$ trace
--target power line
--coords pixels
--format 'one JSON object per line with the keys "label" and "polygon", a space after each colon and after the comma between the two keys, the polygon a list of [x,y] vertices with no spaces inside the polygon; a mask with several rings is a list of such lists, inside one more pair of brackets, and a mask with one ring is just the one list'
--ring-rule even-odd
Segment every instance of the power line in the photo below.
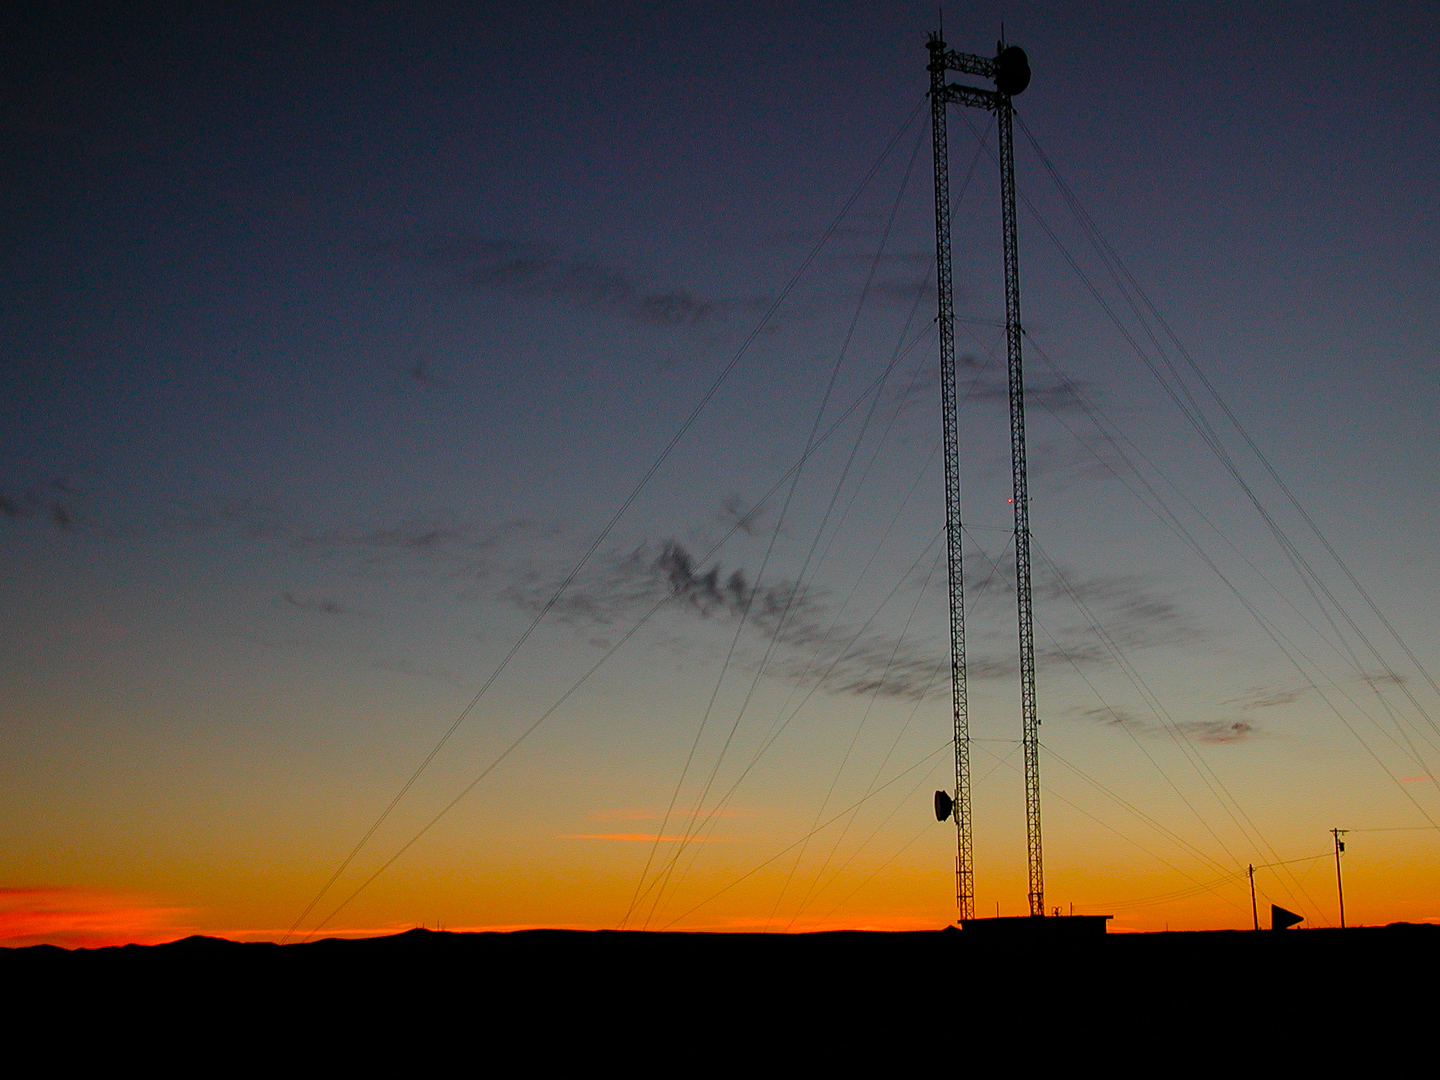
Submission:
{"label": "power line", "polygon": [[[1111,276],[1176,385],[1171,384],[1119,318],[1028,196],[1021,195],[1025,204],[1060,253],[1134,351],[1244,493],[1340,640],[1345,641],[1331,614],[1332,606],[1425,720],[1440,735],[1440,728],[1321,578],[1259,498],[1226,449],[1136,302],[1135,293],[1155,316],[1248,445],[1338,562],[1339,558],[1254,441],[1163,319],[1070,189],[1049,162],[1032,134],[1025,130]],[[1373,678],[1367,676],[1350,650],[1350,660],[1391,715],[1403,740],[1410,741]],[[1429,774],[1429,766],[1410,745],[1411,756]],[[1367,601],[1386,625],[1391,626],[1366,593]],[[1342,567],[1358,589],[1364,590],[1342,562]],[[1397,639],[1413,660],[1413,654],[1396,632]],[[1325,600],[1314,592],[1318,587]]]}
{"label": "power line", "polygon": [[[1121,431],[1118,427],[1044,349],[1027,334],[1032,353],[1040,356],[1071,394],[1101,436],[1124,463],[1145,492],[1137,491],[1113,463],[1100,454],[1068,424],[1062,414],[1042,399],[1041,403],[1053,418],[1152,514],[1205,562],[1210,569],[1238,594],[1238,590],[1217,564],[1204,555],[1197,540],[1131,457],[1131,453],[1149,467],[1222,542],[1288,607],[1328,646],[1349,663],[1354,671],[1373,686],[1373,682],[1355,662],[1353,652],[1334,641],[1260,569],[1210,517],[1190,499],[1183,489]],[[1319,673],[1337,692],[1366,717],[1403,753],[1416,758],[1413,745],[1407,749],[1328,675],[1323,666],[1306,656]],[[1293,641],[1281,634],[1300,655],[1305,655]]]}
{"label": "power line", "polygon": [[[1243,835],[1245,831],[1228,806],[1215,792],[1199,766],[1203,764],[1213,777],[1215,774],[1201,758],[1198,765],[1191,757],[1190,749],[1166,712],[1157,695],[1152,692],[1137,671],[1124,655],[1114,641],[1080,598],[1065,576],[1037,544],[1037,550],[1050,567],[1051,572],[1066,594],[1081,612],[1089,624],[1092,630],[1100,639],[1135,688],[1145,700],[1162,725],[1176,742],[1189,763],[1196,769],[1197,773],[1223,808],[1227,811]],[[1185,805],[1195,816],[1232,860],[1238,861],[1233,853],[1180,789],[1175,782],[1141,743],[1127,725],[1121,724],[1122,729],[1166,781]],[[1114,711],[1069,654],[1042,624],[1037,623],[1055,647],[1076,670],[1083,680],[1107,710]],[[1146,816],[1147,822],[1165,833],[1167,837],[1180,843],[1205,860],[1215,862],[1194,846],[1180,840],[1178,836],[1164,829]],[[999,562],[988,556],[972,535],[971,542],[992,567],[992,574],[999,572]],[[1263,836],[1250,821],[1251,828],[1264,843]],[[1237,809],[1241,809],[1226,789],[1225,793],[1235,805]],[[1116,797],[1097,782],[1092,781],[1109,795]],[[1222,782],[1215,775],[1214,780],[1225,790]],[[1303,888],[1297,880],[1296,885],[1303,892]],[[1126,807],[1137,813],[1127,802]],[[1314,900],[1307,899],[1314,907]]]}
{"label": "power line", "polygon": [[[822,893],[840,879],[847,868],[905,805],[907,800],[924,784],[923,778],[895,808],[847,858],[845,862],[836,870],[828,882],[817,891]],[[845,898],[834,906],[819,921],[819,925],[827,922],[839,909],[847,904],[868,883],[923,835],[933,827],[928,824],[919,834],[883,863]],[[981,777],[978,783],[983,784],[1000,768],[1009,764],[1014,755],[1023,749],[1023,740],[972,739],[973,743],[1002,742],[1012,744],[1012,749]],[[857,815],[851,814],[852,823]]]}
{"label": "power line", "polygon": [[1022,130],[1069,205],[1096,246],[1130,286],[1159,325],[1271,478],[1295,509],[1360,596],[1435,692],[1440,695],[1440,687],[1304,507],[1247,430],[1242,424],[1145,291],[1138,283],[1040,146],[1038,141],[1021,119],[1017,118]]}
{"label": "power line", "polygon": [[[1332,622],[1327,608],[1313,593],[1310,583],[1315,582],[1329,597],[1338,610],[1340,606],[1310,567],[1301,554],[1261,502],[1219,440],[1212,427],[1177,374],[1178,391],[1161,373],[1146,351],[1137,341],[1071,254],[1032,201],[1021,191],[1020,196],[1026,206],[1065,260],[1138,357],[1151,373],[1245,494],[1270,531],[1328,620]],[[1211,566],[1262,627],[1311,688],[1325,703],[1347,729],[1427,820],[1432,820],[1429,814],[1403,785],[1347,719],[1315,684],[1289,650],[1280,641],[1275,630],[1263,619],[1250,603],[1218,569],[1211,559],[1196,547],[1196,553]],[[1154,335],[1144,318],[1138,319],[1154,341]],[[1157,351],[1168,364],[1168,358],[1157,342]],[[1122,294],[1133,304],[1128,292],[1122,286]],[[1430,769],[1421,759],[1419,763],[1428,774]],[[1396,680],[1403,688],[1405,683],[1396,676]],[[1407,695],[1419,707],[1407,690]],[[1387,665],[1387,672],[1394,673]]]}
{"label": "power line", "polygon": [[[699,835],[708,828],[713,829],[717,814],[725,806],[741,784],[765,754],[803,709],[810,699],[824,684],[836,667],[847,655],[848,651],[866,630],[887,601],[889,597],[876,609],[851,639],[844,649],[840,650],[827,669],[813,681],[809,690],[799,704],[786,716],[785,712],[789,707],[789,701],[782,709],[771,729],[762,740],[760,746],[744,769],[709,814],[694,833],[686,836],[682,843],[689,843],[692,838]],[[868,572],[869,568],[899,519],[901,511],[921,479],[918,474],[910,489],[887,529],[886,534],[876,546],[851,591],[850,598],[859,584],[859,578]],[[844,608],[849,605],[849,597],[842,605],[825,636],[805,670],[805,675],[809,674],[815,660],[828,642]],[[972,396],[986,372],[988,365],[979,370],[966,389],[965,395],[961,400],[962,404]],[[1013,541],[1013,535],[1007,531],[1007,544]],[[890,758],[887,753],[886,762]],[[930,459],[927,459],[927,468]]]}
{"label": "power line", "polygon": [[[1051,796],[1058,799],[1079,813],[1119,836],[1158,862],[1170,869],[1187,877],[1191,876],[1151,850],[1132,837],[1121,831],[1054,790],[1053,786],[1048,789]],[[1089,777],[1072,764],[1065,762],[1066,766],[1113,797],[1122,805],[1128,805],[1116,797],[1096,781]],[[1047,744],[1044,749],[1054,757],[1053,751]],[[1225,899],[1222,894],[1221,899]]]}
{"label": "power line", "polygon": [[[579,676],[569,689],[529,728],[497,758],[438,815],[422,828],[385,866],[387,867],[435,824],[522,742],[547,719],[596,672],[655,614],[668,602],[669,597],[662,597],[589,669]],[[863,402],[879,391],[890,371],[899,360],[898,356],[892,359],[891,365],[865,388],[827,429],[810,450],[811,455],[832,436]],[[803,463],[808,454],[793,463],[756,503],[756,508],[764,506]],[[744,525],[738,521],[699,560],[702,564],[714,556]],[[321,923],[311,929],[306,940],[331,920],[373,880],[377,873]]]}
{"label": "power line", "polygon": [[[1095,618],[1058,566],[1041,550],[1041,554],[1049,566],[1052,574],[1070,599],[1082,613],[1135,686],[1141,692],[1176,744],[1243,836],[1247,825],[1257,840],[1275,854],[1274,848],[1208,762],[1186,740],[1167,710],[1110,636]],[[1295,879],[1296,887],[1304,894],[1304,887]],[[1236,858],[1221,840],[1222,846],[1231,857]],[[1236,811],[1244,820],[1245,826],[1235,817]],[[1313,900],[1306,894],[1306,900],[1318,909]],[[1217,785],[1225,800],[1215,791]]]}
{"label": "power line", "polygon": [[[1114,467],[1082,439],[1077,438],[1115,478],[1191,550],[1225,586],[1292,665],[1311,691],[1318,696],[1412,803],[1428,818],[1428,813],[1323,692],[1297,657],[1303,658],[1314,667],[1319,676],[1364,717],[1403,754],[1407,754],[1428,772],[1425,762],[1417,758],[1413,746],[1406,748],[1315,661],[1307,655],[1292,639],[1262,615],[1256,606],[1206,551],[1130,457],[1122,441],[1164,481],[1318,636],[1338,653],[1342,652],[1276,585],[1245,556],[1213,521],[1187,497],[1183,490],[1121,432],[1087,394],[1032,340],[1032,351],[1041,356],[1073,392],[1075,398],[1099,432],[1128,467],[1156,505],[1134,489]],[[1052,414],[1072,435],[1073,430],[1052,409]]]}
{"label": "power line", "polygon": [[[975,169],[983,152],[986,148],[986,138],[978,138],[975,155],[973,156],[959,191],[954,198],[954,205],[958,205],[965,193],[974,174]],[[897,511],[896,518],[891,523],[890,529],[887,529],[886,535],[876,547],[875,551],[872,552],[869,562],[867,561],[865,569],[861,571],[860,577],[863,577],[868,570],[871,564],[881,548],[882,548],[886,539],[888,539],[889,534],[899,516],[900,511]],[[870,467],[873,463],[875,456],[878,455],[880,448],[883,444],[885,439],[888,435],[890,428],[894,422],[895,416],[898,416],[899,408],[897,405],[897,410],[892,416],[890,424],[887,424],[886,430],[879,443],[872,457],[870,465],[867,465],[865,474],[868,475]],[[774,740],[766,740],[762,746],[755,759],[752,760],[751,765],[747,767],[744,773],[742,773],[741,780],[744,776],[750,769],[758,759],[759,755],[763,753]],[[793,875],[804,855],[804,845],[802,845],[801,851],[797,858],[796,862],[792,866],[790,875],[786,880],[786,887],[793,876]],[[827,632],[825,636],[825,641],[829,639],[831,633],[833,633],[834,626],[838,621],[845,605],[842,605],[840,610],[837,610],[835,618],[832,622],[832,626]],[[687,834],[686,839],[682,841],[680,846],[677,850],[672,864],[679,859],[681,851],[690,838],[690,830],[687,829]],[[829,792],[826,797],[825,802],[828,803],[830,796],[833,792],[835,785],[838,781],[840,773],[837,772],[836,776],[832,781]],[[853,750],[855,740],[858,739],[859,733],[865,722],[862,717],[861,725],[857,727],[855,735],[851,741],[851,749]],[[850,507],[853,504],[855,496],[852,495],[850,502],[847,506],[845,511],[842,515],[841,523],[843,526],[843,522],[848,515]],[[813,665],[814,659],[818,657],[825,644],[823,643],[817,647],[816,655],[807,666],[807,674],[811,665]],[[782,887],[780,893],[775,902],[775,909],[776,911],[783,898],[786,888]],[[913,318],[915,311],[918,306],[920,298],[920,294],[917,293],[916,299],[911,311],[911,318]],[[947,209],[954,209],[948,197],[943,193],[941,193],[941,197],[945,199]],[[918,485],[920,477],[924,470],[921,470],[921,474],[917,474],[914,484],[913,482],[910,490],[912,493],[916,485]],[[848,760],[850,751],[848,749],[846,755],[840,766],[840,771],[843,771],[845,764]],[[837,484],[836,490],[834,495],[832,495],[831,504],[833,507],[834,499],[838,494],[841,486]],[[833,544],[835,536],[837,535],[841,525],[837,525],[836,532],[832,534],[830,544]],[[819,542],[820,535],[823,531],[824,526],[822,521],[821,529],[817,533],[815,543]],[[833,856],[835,850],[843,840],[843,833],[841,838],[832,850],[831,855]],[[893,221],[894,213],[894,209],[898,209],[899,201],[897,196],[897,200],[895,208],[892,208],[891,221]],[[817,813],[817,821],[819,815],[823,815],[824,811],[824,803]],[[812,879],[811,889],[813,889],[815,884],[819,879],[819,874],[813,881]],[[853,597],[854,589],[858,588],[859,578],[857,578],[855,586],[852,589],[851,594]],[[821,561],[823,562],[829,550],[829,544],[827,544],[826,553],[822,556]],[[907,492],[906,499],[902,501],[902,508],[903,510],[904,503],[908,501],[910,492]],[[790,719],[797,715],[799,710],[797,709],[795,712],[791,713]],[[735,789],[732,785],[731,792],[726,795],[727,800]],[[974,386],[973,382],[969,390],[967,390],[967,398],[971,389],[972,391]],[[782,730],[785,725],[788,725],[789,721],[788,719],[781,726]],[[849,467],[849,462],[847,462],[846,468],[846,472],[848,475]],[[868,706],[865,717],[869,716],[870,709]],[[802,911],[805,905],[805,901],[802,901],[801,907]],[[822,866],[820,873],[823,876],[824,867]],[[809,557],[807,554],[806,564],[808,565]],[[810,694],[806,694],[806,700],[808,701]],[[956,746],[960,747],[960,742],[957,740]],[[826,517],[828,520],[829,510],[827,510]],[[889,230],[889,225],[887,222],[887,235]],[[899,649],[899,642],[897,642],[896,649]],[[843,484],[844,477],[842,475],[841,484]],[[812,543],[812,554],[815,546]],[[762,661],[762,672],[765,664]],[[871,707],[873,707],[873,695],[872,697]],[[712,811],[711,820],[713,820],[714,815]],[[887,671],[888,673],[889,662],[887,662]],[[659,900],[659,896],[657,893],[657,904]],[[853,329],[854,323],[852,319],[852,331]],[[846,828],[848,831],[849,826],[848,822]],[[769,655],[767,651],[766,662]],[[914,158],[912,154],[912,166]],[[872,265],[872,276],[873,274],[873,263]],[[890,662],[893,662],[893,654],[891,660]],[[782,709],[782,716],[785,710]],[[907,721],[907,729],[908,727],[909,720]],[[772,911],[772,918],[775,912]],[[912,709],[912,719],[914,714]],[[961,752],[957,748],[957,753]],[[699,805],[697,804],[697,814]],[[785,708],[788,708],[788,701],[787,704]],[[867,284],[867,293],[868,291],[868,282]],[[858,486],[856,494],[858,495]],[[848,597],[846,603],[848,606]],[[907,620],[907,629],[909,624]],[[889,757],[887,753],[887,762]],[[873,779],[871,785],[873,788]],[[917,151],[918,149],[918,141],[917,143]],[[947,448],[947,456],[949,452]],[[927,460],[927,468],[928,466],[928,458]],[[947,476],[948,474],[948,466],[947,468]],[[892,753],[894,748],[892,745]],[[907,172],[907,179],[908,177],[908,170]],[[912,612],[912,619],[913,617],[913,610]],[[878,687],[876,692],[878,694]],[[793,699],[793,692],[792,694],[792,701]],[[707,785],[707,792],[708,790],[708,783]],[[813,694],[813,688],[811,692]],[[706,824],[709,824],[708,820]],[[804,703],[802,702],[802,707]]]}
{"label": "power line", "polygon": [[[837,768],[821,807],[816,816],[817,820],[829,803],[861,734],[873,711],[875,703],[888,678],[894,660],[905,640],[939,562],[938,555],[920,588],[902,629],[896,640],[885,665],[840,764]],[[786,928],[790,929],[807,904],[815,888],[840,846],[844,841],[854,820],[853,814],[845,825],[815,876]],[[772,919],[778,908],[790,881],[803,858],[803,847],[775,903]]]}
{"label": "power line", "polygon": [[288,939],[344,872],[436,757],[512,660],[639,496],[761,333],[830,238],[923,108],[923,98],[892,136],[876,160],[784,287],[685,419],[565,578],[466,705],[297,919],[281,941]]}
{"label": "power line", "polygon": [[[712,823],[753,768],[784,731],[789,722],[797,715],[809,698],[824,682],[828,675],[844,658],[848,651],[848,647],[840,652],[825,673],[819,676],[806,697],[784,722],[769,733],[750,761],[706,818],[694,831],[683,836],[671,864],[672,870],[679,857],[680,850],[702,832],[706,826]],[[880,612],[898,592],[910,575],[939,540],[943,532],[937,531],[908,572],[898,580],[892,589],[852,637],[850,646],[863,635]],[[649,888],[659,884],[662,890],[669,884],[669,871],[663,883],[658,879]],[[652,912],[661,898],[658,894]]]}
{"label": "power line", "polygon": [[[1123,729],[1150,763],[1176,794],[1184,805],[1195,816],[1231,858],[1235,858],[1173,779],[1138,740],[1133,731],[1123,725]],[[1075,661],[1043,623],[1038,623],[1053,647],[1069,662],[1099,701],[1102,706],[1113,713],[1113,709]],[[1223,868],[1222,864],[1205,853],[1147,818],[1149,823],[1165,832],[1169,838],[1186,847],[1195,855],[1219,868]],[[992,567],[992,578],[1002,573],[999,560],[990,557],[972,535],[971,540],[973,546]],[[1090,622],[1093,629],[1109,647],[1110,643],[1106,634],[1086,609],[1082,607],[1082,612]],[[1129,676],[1138,693],[1141,692],[1138,677],[1123,661],[1123,657],[1116,657],[1123,672]]]}
{"label": "power line", "polygon": [[779,851],[667,923],[662,929],[668,930],[687,917],[762,870],[806,841],[812,836],[828,827],[905,776],[927,764],[940,754],[951,748],[951,739],[947,740],[927,754],[919,761],[895,776],[875,790],[843,809],[791,844]]}
{"label": "power line", "polygon": [[[555,712],[670,600],[667,595],[652,605],[596,663],[579,676],[565,692],[529,727],[496,758],[439,813],[418,831],[413,837],[325,919],[310,930],[305,940],[325,926],[377,877],[437,823],[546,720]],[[811,454],[829,438],[860,405],[880,388],[886,372],[871,383],[831,425],[811,449]],[[803,462],[803,458],[793,464],[755,504],[757,508],[762,506],[776,493]],[[738,521],[700,559],[701,564],[708,561],[743,527]]]}
{"label": "power line", "polygon": [[[845,482],[848,478],[857,454],[879,401],[878,393],[866,414],[841,474],[836,483],[825,511],[796,579],[796,588],[787,599],[775,630],[771,636],[759,665],[742,701],[733,724],[722,746],[702,792],[693,809],[685,830],[687,835],[692,828],[767,667],[776,645],[782,638],[806,578],[808,570]],[[807,446],[814,440],[840,370],[849,350],[862,313],[869,298],[881,258],[888,243],[902,201],[908,186],[923,137],[923,130],[917,138],[870,265],[868,273],[834,364],[807,440]],[[766,562],[781,531],[790,503],[801,477],[797,472],[766,550]],[[652,917],[685,844],[683,840],[677,847],[651,908]],[[718,693],[729,666],[729,654],[717,680],[715,695]],[[901,332],[896,348],[900,348],[908,334],[909,321]],[[637,885],[637,895],[649,867],[649,862]],[[737,635],[730,645],[732,654],[740,632],[737,627]],[[677,796],[685,777],[683,772],[676,789]]]}

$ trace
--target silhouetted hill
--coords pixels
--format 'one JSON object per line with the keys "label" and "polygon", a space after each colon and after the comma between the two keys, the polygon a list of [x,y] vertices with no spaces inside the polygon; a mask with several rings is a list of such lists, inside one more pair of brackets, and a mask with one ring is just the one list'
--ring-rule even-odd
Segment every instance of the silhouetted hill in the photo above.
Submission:
{"label": "silhouetted hill", "polygon": [[779,935],[553,931],[462,934],[415,930],[389,937],[283,946],[195,937],[160,946],[68,951],[44,947],[0,951],[0,979],[23,996],[9,1014],[25,1031],[60,1020],[216,1038],[238,1049],[285,1042],[337,1050],[420,1039],[416,1052],[469,1044],[485,1057],[498,1046],[524,1046],[530,1054],[652,1061],[655,1054],[685,1053],[690,1064],[784,1059],[845,1062],[851,1055],[898,1054],[905,1060],[944,1060],[952,1048],[977,1060],[1072,1060],[1154,1066],[1158,1071],[1239,1054],[1365,1053],[1373,1066],[1429,1038],[1437,1003],[1432,974],[1440,957],[1440,927],[1399,924],[1383,928],[1116,935],[1076,942],[975,941],[961,931]]}

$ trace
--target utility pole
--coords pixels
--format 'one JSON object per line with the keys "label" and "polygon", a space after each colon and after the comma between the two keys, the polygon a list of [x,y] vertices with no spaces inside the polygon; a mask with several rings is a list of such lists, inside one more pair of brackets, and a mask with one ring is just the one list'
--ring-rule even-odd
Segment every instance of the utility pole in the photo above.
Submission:
{"label": "utility pole", "polygon": [[1252,864],[1247,867],[1252,904],[1252,913],[1253,929],[1257,931],[1260,929],[1258,918],[1258,909],[1256,901],[1254,878],[1254,866]]}
{"label": "utility pole", "polygon": [[[951,280],[946,106],[951,102],[992,111],[996,115],[999,140],[1003,238],[1019,654],[1026,798],[1029,914],[1045,916],[1038,746],[1039,721],[1036,694],[1022,360],[1017,228],[1013,155],[1013,97],[1023,92],[1031,80],[1028,58],[1022,49],[999,42],[994,58],[951,51],[937,33],[929,39],[935,183],[943,422],[946,453],[947,528],[951,528],[951,589],[952,685],[963,688],[963,613],[957,620],[959,546],[958,428],[954,412],[953,287]],[[973,870],[971,866],[968,758],[968,716],[961,717],[963,689],[956,696],[956,824],[960,834],[956,884],[963,913],[973,901]],[[995,90],[945,83],[948,70],[993,80]],[[950,471],[952,447],[956,466],[953,485]],[[957,654],[960,658],[959,678],[955,676]]]}
{"label": "utility pole", "polygon": [[1337,883],[1337,891],[1339,903],[1339,920],[1341,929],[1346,927],[1343,893],[1343,881],[1341,871],[1341,856],[1345,849],[1345,843],[1339,838],[1350,830],[1332,828],[1331,832],[1334,842],[1334,853]]}

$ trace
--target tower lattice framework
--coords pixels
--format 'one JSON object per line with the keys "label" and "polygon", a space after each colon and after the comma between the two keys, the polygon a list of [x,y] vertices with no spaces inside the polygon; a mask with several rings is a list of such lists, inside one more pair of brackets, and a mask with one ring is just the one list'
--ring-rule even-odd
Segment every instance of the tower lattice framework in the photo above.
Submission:
{"label": "tower lattice framework", "polygon": [[[1017,228],[1013,152],[1013,97],[1025,89],[1031,76],[1024,50],[999,44],[994,58],[951,51],[937,34],[928,41],[935,184],[937,268],[949,582],[956,787],[954,813],[957,831],[956,891],[961,920],[974,917],[973,859],[968,710],[965,657],[961,497],[954,356],[954,320],[948,164],[947,105],[953,102],[994,112],[997,119],[1001,189],[1017,613],[1026,806],[1029,911],[1032,916],[1045,915],[1044,898],[1038,731],[1039,719],[1036,693]],[[944,82],[950,70],[993,80],[994,90]]]}

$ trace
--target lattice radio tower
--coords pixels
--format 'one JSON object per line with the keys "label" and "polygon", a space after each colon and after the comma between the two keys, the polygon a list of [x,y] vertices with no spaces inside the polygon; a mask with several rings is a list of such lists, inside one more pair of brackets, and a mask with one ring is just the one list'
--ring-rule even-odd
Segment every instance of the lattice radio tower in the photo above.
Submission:
{"label": "lattice radio tower", "polygon": [[[1020,676],[1024,750],[1030,915],[1044,916],[1044,905],[1037,706],[1036,701],[1018,261],[1013,160],[1012,98],[1024,91],[1031,79],[1027,56],[1022,49],[999,42],[994,58],[949,50],[938,33],[929,39],[935,196],[940,347],[955,748],[955,790],[953,811],[957,830],[956,892],[961,921],[974,918],[974,898],[968,715],[964,629],[962,530],[954,340],[947,129],[947,105],[952,102],[992,111],[997,118],[1001,184],[1007,344]],[[949,70],[992,80],[994,90],[945,83]]]}

